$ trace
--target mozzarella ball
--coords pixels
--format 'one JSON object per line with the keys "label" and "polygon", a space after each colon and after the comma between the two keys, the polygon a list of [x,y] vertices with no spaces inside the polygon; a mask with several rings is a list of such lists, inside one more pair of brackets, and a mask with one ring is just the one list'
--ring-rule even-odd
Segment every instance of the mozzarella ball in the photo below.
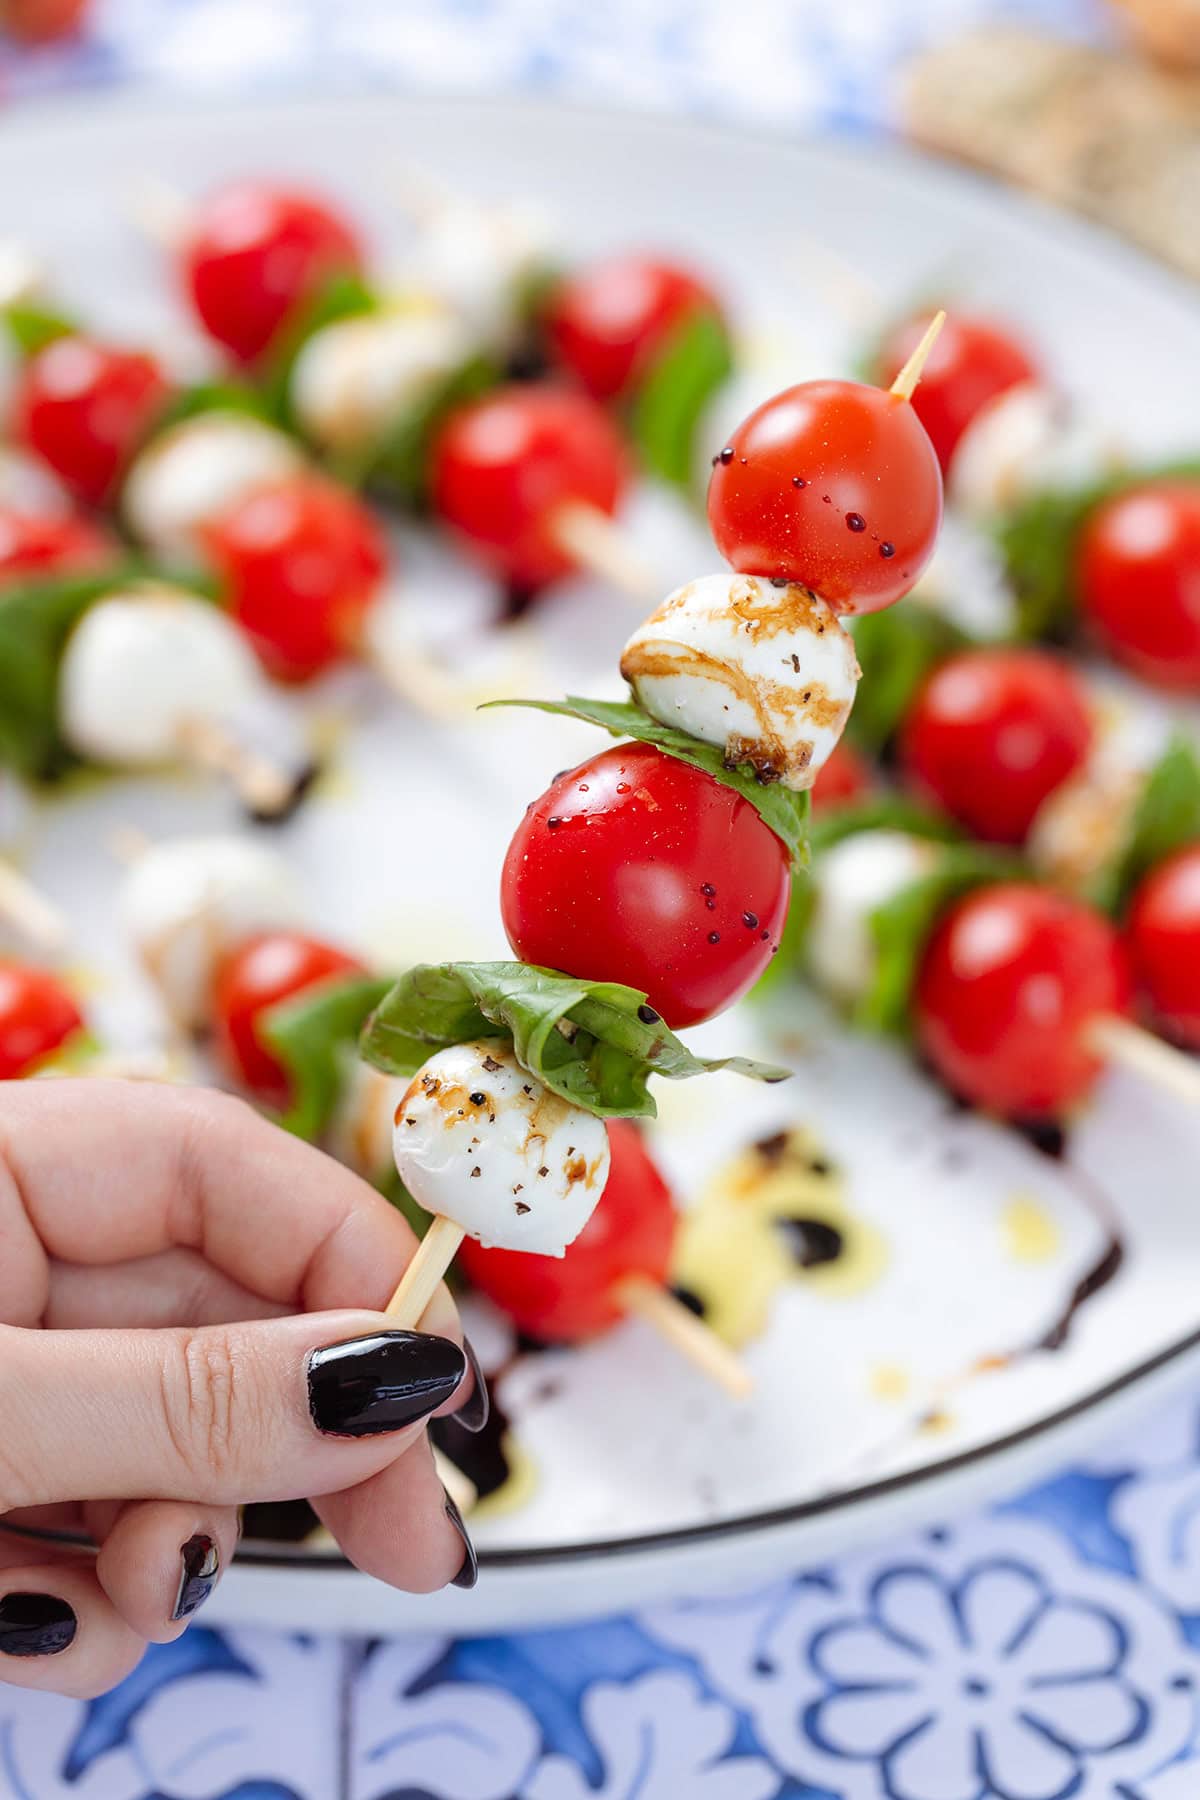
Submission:
{"label": "mozzarella ball", "polygon": [[348,1047],[341,1089],[324,1142],[329,1155],[375,1183],[391,1168],[394,1122],[397,1109],[409,1086],[404,1079],[390,1076],[363,1063],[352,1048]]}
{"label": "mozzarella ball", "polygon": [[304,920],[300,891],[292,871],[277,853],[246,837],[213,835],[168,840],[145,851],[128,874],[119,901],[119,918],[142,964],[159,989],[168,1012],[183,1028],[196,1030],[210,1021],[212,989],[217,963],[239,942],[259,931],[298,925]]}
{"label": "mozzarella ball", "polygon": [[498,1041],[454,1045],[431,1057],[408,1086],[394,1114],[393,1151],[396,1168],[413,1198],[429,1212],[447,1217],[487,1246],[560,1257],[583,1228],[604,1191],[609,1167],[609,1145],[604,1121],[551,1093],[523,1069],[509,1049]]}
{"label": "mozzarella ball", "polygon": [[404,415],[425,405],[435,392],[462,366],[471,353],[470,339],[460,322],[440,313],[396,311],[372,313],[337,321],[314,333],[301,350],[291,375],[291,404],[304,433],[327,450],[355,451],[378,444]]}
{"label": "mozzarella ball", "polygon": [[959,439],[948,473],[947,492],[951,503],[965,511],[985,515],[1005,511],[1035,492],[1088,485],[1116,465],[1116,451],[1106,434],[1074,413],[1064,396],[1034,383],[1024,383],[1002,394],[983,408]]}
{"label": "mozzarella ball", "polygon": [[1097,714],[1094,746],[1085,764],[1050,794],[1036,814],[1025,848],[1032,867],[1048,880],[1071,891],[1082,892],[1121,856],[1150,772],[1166,748],[1171,724],[1163,714],[1121,707],[1105,712],[1102,701]]}
{"label": "mozzarella ball", "polygon": [[203,530],[253,490],[292,477],[305,466],[300,448],[276,428],[242,413],[213,411],[182,421],[157,435],[133,462],[123,487],[123,506],[127,524],[140,541],[167,555],[188,556],[201,551]]}
{"label": "mozzarella ball", "polygon": [[621,671],[643,708],[661,722],[723,749],[730,763],[753,762],[761,778],[794,789],[809,788],[840,737],[851,708],[860,671],[851,637],[825,603],[798,584],[777,586],[767,579],[725,573],[700,578],[676,590],[632,635],[621,654]]}
{"label": "mozzarella ball", "polygon": [[980,641],[1014,635],[1019,624],[1016,596],[1009,581],[1003,557],[990,532],[979,522],[947,513],[932,558],[904,603],[909,607],[923,607],[955,625],[969,637]]}
{"label": "mozzarella ball", "polygon": [[436,208],[394,273],[401,286],[432,297],[461,319],[479,342],[503,342],[515,326],[523,292],[548,264],[551,236],[547,218],[538,208],[522,203],[480,204],[467,201],[452,201]]}
{"label": "mozzarella ball", "polygon": [[121,766],[149,765],[177,758],[185,728],[193,722],[222,720],[249,706],[262,686],[255,657],[237,627],[213,605],[174,590],[149,588],[119,593],[97,602],[85,613],[69,639],[60,664],[58,696],[59,726],[70,747],[85,758]]}
{"label": "mozzarella ball", "polygon": [[864,998],[873,986],[877,965],[877,949],[871,925],[873,912],[931,871],[937,857],[936,845],[892,828],[855,833],[820,854],[813,869],[814,898],[804,947],[810,973],[819,987],[844,1004],[852,1005]]}

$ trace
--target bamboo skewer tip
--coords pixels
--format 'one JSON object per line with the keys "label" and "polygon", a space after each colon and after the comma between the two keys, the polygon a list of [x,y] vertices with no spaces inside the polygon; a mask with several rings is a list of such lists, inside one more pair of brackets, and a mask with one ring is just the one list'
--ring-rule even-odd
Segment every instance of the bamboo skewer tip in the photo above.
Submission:
{"label": "bamboo skewer tip", "polygon": [[934,316],[919,342],[895,378],[889,390],[894,397],[909,402],[918,385],[927,360],[946,321],[946,311],[940,308]]}

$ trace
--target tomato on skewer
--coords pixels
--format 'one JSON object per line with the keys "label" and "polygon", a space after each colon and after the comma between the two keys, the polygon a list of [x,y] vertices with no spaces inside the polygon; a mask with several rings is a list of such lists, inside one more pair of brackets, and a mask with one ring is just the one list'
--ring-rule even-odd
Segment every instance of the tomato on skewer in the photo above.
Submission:
{"label": "tomato on skewer", "polygon": [[608,1330],[627,1314],[619,1293],[621,1283],[633,1275],[665,1287],[678,1221],[670,1192],[646,1149],[641,1132],[629,1121],[611,1119],[607,1124],[611,1165],[603,1194],[586,1225],[562,1258],[488,1248],[468,1237],[459,1251],[462,1266],[472,1284],[508,1314],[521,1332],[545,1342],[575,1342]]}
{"label": "tomato on skewer", "polygon": [[[1018,385],[1039,380],[1039,370],[1029,353],[1014,335],[994,321],[954,311],[949,316],[925,363],[919,385],[912,398],[912,406],[932,442],[943,471],[947,471],[962,435],[989,403]],[[894,379],[920,341],[933,315],[928,312],[901,320],[886,336],[878,354],[879,377],[885,385]]]}
{"label": "tomato on skewer", "polygon": [[920,689],[901,733],[901,756],[909,777],[973,834],[989,842],[1022,844],[1042,803],[1084,762],[1093,736],[1092,724],[1083,687],[1066,664],[1048,652],[1031,649],[982,649],[960,652],[936,667]]}
{"label": "tomato on skewer", "polygon": [[366,972],[355,958],[335,947],[293,931],[272,931],[249,937],[228,954],[218,966],[214,985],[213,1018],[216,1048],[225,1069],[259,1100],[281,1108],[287,1104],[290,1092],[288,1074],[258,1033],[262,1014],[278,1004],[335,977]]}
{"label": "tomato on skewer", "polygon": [[364,259],[355,230],[327,204],[309,193],[261,182],[240,182],[219,190],[198,207],[181,253],[181,272],[187,293],[204,329],[239,361],[251,362],[267,351],[285,323],[335,275],[360,271]]}
{"label": "tomato on skewer", "polygon": [[57,976],[47,970],[0,959],[0,1080],[23,1077],[85,1027],[77,1004]]}
{"label": "tomato on skewer", "polygon": [[128,462],[169,396],[168,379],[150,354],[111,347],[74,334],[56,339],[32,356],[23,370],[14,401],[14,431],[18,440],[42,459],[80,502],[97,508],[109,502]]}
{"label": "tomato on skewer", "polygon": [[70,512],[33,513],[0,505],[0,584],[61,574],[92,571],[114,559],[115,546],[105,533],[88,520]]}
{"label": "tomato on skewer", "polygon": [[1086,522],[1078,547],[1076,576],[1080,608],[1116,658],[1146,680],[1168,690],[1200,693],[1200,482],[1166,479],[1132,488],[1103,503]]}
{"label": "tomato on skewer", "polygon": [[629,254],[605,259],[572,274],[554,292],[545,315],[546,334],[554,361],[570,371],[594,398],[605,401],[619,397],[633,387],[668,339],[689,319],[704,311],[719,317],[722,309],[714,293],[688,269],[644,255]]}
{"label": "tomato on skewer", "polygon": [[791,884],[788,850],[749,801],[704,772],[645,744],[609,748],[558,779],[527,811],[506,853],[501,886],[502,915],[510,944],[520,959],[585,978],[621,982],[647,993],[649,1007],[676,1029],[697,1023],[729,1006],[752,986],[774,953],[786,916]]}
{"label": "tomato on skewer", "polygon": [[1168,858],[1144,878],[1133,895],[1126,925],[1125,939],[1132,963],[1135,983],[1152,1016],[1167,1036],[1191,1050],[1200,1050],[1200,845],[1191,846]]}
{"label": "tomato on skewer", "polygon": [[866,797],[874,784],[873,772],[867,759],[843,738],[837,744],[820,770],[811,791],[813,815],[836,810]]}

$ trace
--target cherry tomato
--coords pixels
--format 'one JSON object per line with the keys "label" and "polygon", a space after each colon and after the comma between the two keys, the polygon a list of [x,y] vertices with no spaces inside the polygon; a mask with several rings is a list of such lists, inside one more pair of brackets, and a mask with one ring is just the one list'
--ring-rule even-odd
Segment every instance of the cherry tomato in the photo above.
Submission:
{"label": "cherry tomato", "polygon": [[53,340],[27,362],[13,403],[16,436],[43,460],[78,499],[89,506],[101,506],[112,499],[118,479],[168,397],[168,382],[155,359],[147,354],[108,347],[82,337],[70,336]]}
{"label": "cherry tomato", "polygon": [[641,1132],[627,1120],[608,1121],[611,1166],[604,1193],[583,1230],[561,1258],[485,1248],[472,1238],[464,1241],[459,1253],[460,1265],[471,1283],[511,1317],[520,1332],[545,1342],[574,1342],[608,1330],[625,1315],[615,1293],[624,1277],[639,1275],[661,1286],[666,1284],[678,1219],[669,1190],[646,1149]]}
{"label": "cherry tomato", "polygon": [[720,315],[721,309],[713,293],[685,268],[634,254],[604,259],[566,279],[555,291],[546,314],[546,332],[553,358],[573,373],[591,395],[600,400],[611,400],[633,386],[671,335],[686,319],[702,311]]}
{"label": "cherry tomato", "polygon": [[1043,650],[978,650],[960,652],[936,668],[919,691],[901,735],[901,758],[915,785],[928,791],[964,828],[988,842],[1022,843],[1042,802],[1085,760],[1093,731],[1084,690],[1069,667]]}
{"label": "cherry tomato", "polygon": [[21,1077],[83,1028],[83,1019],[71,995],[51,971],[0,959],[0,1080]]}
{"label": "cherry tomato", "polygon": [[34,514],[0,505],[0,583],[6,584],[27,579],[35,580],[62,573],[85,572],[102,567],[114,558],[115,548],[108,536],[85,518],[65,512]]}
{"label": "cherry tomato", "polygon": [[708,492],[708,518],[718,550],[740,573],[799,582],[821,596],[838,613],[864,613],[890,606],[911,588],[933,551],[941,521],[943,503],[941,473],[934,450],[911,404],[881,389],[849,381],[825,380],[794,386],[764,403],[739,426],[715,459]]}
{"label": "cherry tomato", "polygon": [[286,1106],[290,1091],[288,1074],[259,1034],[263,1014],[274,1006],[332,978],[364,973],[360,962],[333,946],[294,932],[280,931],[251,936],[222,960],[217,972],[214,991],[214,1029],[216,1050],[228,1072],[261,1101],[279,1108]]}
{"label": "cherry tomato", "polygon": [[1084,527],[1078,550],[1077,587],[1082,610],[1118,659],[1148,681],[1167,689],[1200,693],[1200,483],[1178,479],[1150,483],[1118,495],[1097,508]]}
{"label": "cherry tomato", "polygon": [[1190,1049],[1200,1050],[1200,845],[1193,845],[1168,858],[1143,879],[1133,896],[1128,915],[1125,940],[1131,958],[1135,982],[1153,1018],[1162,1026],[1164,1033]]}
{"label": "cherry tomato", "polygon": [[813,815],[836,810],[864,798],[874,786],[872,770],[865,757],[843,738],[837,743],[819,772],[811,792]]}
{"label": "cherry tomato", "polygon": [[527,811],[506,854],[501,883],[502,916],[511,947],[521,959],[588,979],[612,980],[646,992],[649,1006],[675,1027],[690,1026],[728,1007],[753,984],[772,956],[785,921],[791,882],[788,852],[751,803],[711,776],[644,744],[615,746],[560,777]]}
{"label": "cherry tomato", "polygon": [[[949,314],[925,364],[911,404],[933,444],[943,470],[947,469],[963,432],[993,399],[1021,384],[1038,380],[1040,371],[1023,345],[995,322],[954,311]],[[931,311],[899,322],[886,338],[878,356],[881,384],[890,385],[919,343],[933,315]]]}
{"label": "cherry tomato", "polygon": [[432,492],[435,511],[486,565],[515,586],[533,590],[573,571],[575,562],[554,536],[555,514],[563,507],[578,502],[612,515],[629,479],[626,453],[610,417],[587,395],[543,384],[504,387],[453,414],[433,445]]}
{"label": "cherry tomato", "polygon": [[260,182],[242,182],[220,189],[198,208],[182,252],[182,273],[188,295],[206,331],[241,361],[251,362],[269,348],[276,335],[295,310],[337,274],[362,270],[363,253],[353,228],[316,196]]}
{"label": "cherry tomato", "polygon": [[1022,1119],[1057,1115],[1083,1097],[1100,1071],[1101,1062],[1087,1046],[1087,1028],[1094,1020],[1128,1010],[1130,976],[1121,943],[1108,920],[1085,904],[1033,884],[1011,883],[977,889],[952,909],[935,929],[919,968],[913,1000],[918,1041],[946,1084],[963,1098],[1002,1115]]}
{"label": "cherry tomato", "polygon": [[387,560],[383,534],[368,508],[350,491],[318,475],[306,475],[289,482],[256,490],[220,518],[207,534],[207,542],[224,582],[229,606],[249,636],[266,668],[280,679],[304,681],[323,671],[352,651],[361,634],[364,617],[379,591]]}
{"label": "cherry tomato", "polygon": [[0,0],[0,29],[21,43],[32,44],[48,43],[70,35],[78,29],[89,6],[89,0]]}

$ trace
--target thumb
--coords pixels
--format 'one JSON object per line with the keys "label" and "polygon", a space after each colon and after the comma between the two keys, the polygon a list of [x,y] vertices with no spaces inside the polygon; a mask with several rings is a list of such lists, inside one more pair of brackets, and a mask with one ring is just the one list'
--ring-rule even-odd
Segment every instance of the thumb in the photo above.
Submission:
{"label": "thumb", "polygon": [[357,1485],[392,1462],[420,1434],[425,1420],[452,1397],[468,1372],[464,1352],[449,1339],[393,1328],[380,1313],[339,1312],[190,1330],[30,1330],[0,1326],[0,1511],[80,1499],[180,1499],[225,1505],[327,1494]]}

